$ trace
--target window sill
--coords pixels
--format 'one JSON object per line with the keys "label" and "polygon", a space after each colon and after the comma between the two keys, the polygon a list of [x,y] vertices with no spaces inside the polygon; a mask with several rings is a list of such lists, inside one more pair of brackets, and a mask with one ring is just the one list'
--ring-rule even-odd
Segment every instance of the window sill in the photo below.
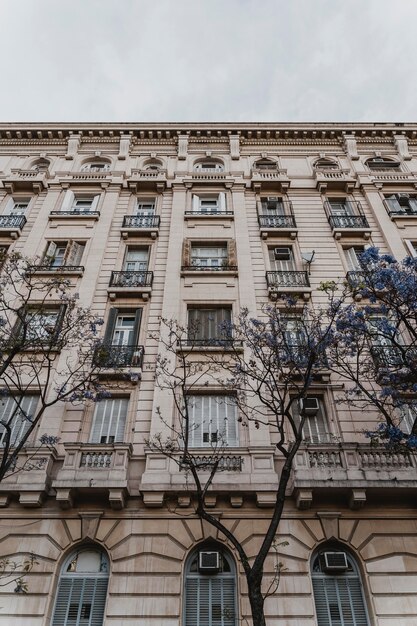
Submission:
{"label": "window sill", "polygon": [[226,269],[220,268],[206,268],[206,269],[183,266],[181,269],[181,277],[190,276],[208,276],[211,278],[218,275],[221,276],[229,276],[238,277],[238,270],[237,266],[230,266]]}
{"label": "window sill", "polygon": [[332,235],[334,239],[338,240],[351,237],[362,238],[366,240],[370,239],[372,232],[371,228],[332,228]]}
{"label": "window sill", "polygon": [[234,213],[232,212],[205,213],[201,213],[189,211],[186,211],[184,215],[184,220],[207,220],[212,221],[221,220],[234,221]]}
{"label": "window sill", "polygon": [[76,220],[76,219],[97,221],[101,215],[99,211],[84,212],[72,211],[51,211],[48,218],[50,221],[55,220]]}
{"label": "window sill", "polygon": [[260,234],[263,240],[268,239],[268,236],[279,237],[288,237],[294,240],[297,238],[298,232],[298,228],[294,227],[260,227]]}
{"label": "window sill", "polygon": [[49,268],[42,266],[34,266],[30,268],[30,274],[35,274],[45,276],[60,276],[58,277],[67,276],[82,276],[84,272],[84,266],[61,266],[54,268]]}

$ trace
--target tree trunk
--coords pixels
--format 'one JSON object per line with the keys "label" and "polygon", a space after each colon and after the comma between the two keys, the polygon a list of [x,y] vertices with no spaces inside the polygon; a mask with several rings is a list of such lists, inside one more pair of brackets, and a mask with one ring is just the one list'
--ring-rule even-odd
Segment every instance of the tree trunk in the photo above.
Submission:
{"label": "tree trunk", "polygon": [[262,577],[258,580],[254,581],[248,581],[248,593],[250,605],[251,606],[252,622],[253,626],[266,626],[266,622],[264,612],[264,598],[261,592]]}

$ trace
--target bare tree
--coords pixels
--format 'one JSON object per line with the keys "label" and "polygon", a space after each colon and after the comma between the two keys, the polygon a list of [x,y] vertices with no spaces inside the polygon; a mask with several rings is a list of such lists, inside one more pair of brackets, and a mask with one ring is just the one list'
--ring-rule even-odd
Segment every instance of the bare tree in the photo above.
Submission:
{"label": "bare tree", "polygon": [[[103,348],[98,339],[98,333],[103,321],[88,310],[79,305],[78,298],[62,268],[53,268],[46,274],[38,273],[34,260],[14,253],[3,258],[0,282],[0,481],[9,473],[20,470],[19,455],[37,427],[45,411],[56,404],[65,402],[96,401],[108,394],[102,385],[99,376],[101,370],[100,359],[94,358]],[[53,445],[54,438],[46,434],[40,439],[39,445]],[[26,470],[32,466],[30,459],[26,463]]]}
{"label": "bare tree", "polygon": [[[156,435],[147,442],[150,448],[169,457],[190,477],[189,489],[192,495],[196,514],[217,529],[235,548],[245,573],[253,622],[254,626],[265,626],[264,601],[276,588],[275,582],[279,579],[280,565],[272,581],[263,583],[266,558],[276,544],[277,529],[283,513],[286,489],[290,479],[294,458],[302,442],[308,439],[308,421],[318,412],[311,399],[312,389],[327,371],[326,350],[334,339],[334,321],[338,307],[329,315],[299,306],[294,300],[288,300],[281,306],[273,305],[265,307],[260,318],[253,318],[244,309],[234,323],[223,325],[215,339],[195,340],[202,335],[171,320],[162,320],[161,352],[157,360],[156,373],[156,385],[173,398],[175,411],[173,416],[158,410],[166,434]],[[255,557],[251,558],[235,534],[206,507],[206,496],[215,482],[216,474],[226,468],[225,455],[233,451],[228,436],[231,416],[226,411],[222,424],[213,425],[203,416],[195,418],[195,395],[216,386],[229,395],[225,402],[235,405],[239,421],[244,428],[251,422],[258,428],[268,428],[273,435],[276,453],[281,462],[275,501],[268,527]],[[204,343],[210,350],[204,351]]]}

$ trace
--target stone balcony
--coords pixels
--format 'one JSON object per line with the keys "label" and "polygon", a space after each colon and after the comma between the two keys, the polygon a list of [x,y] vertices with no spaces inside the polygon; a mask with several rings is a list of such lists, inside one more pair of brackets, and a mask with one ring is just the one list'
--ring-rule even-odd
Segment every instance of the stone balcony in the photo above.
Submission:
{"label": "stone balcony", "polygon": [[356,183],[356,178],[353,177],[349,169],[338,169],[318,168],[314,171],[316,182],[316,188],[321,193],[325,193],[329,190],[342,191],[346,193],[352,193]]}
{"label": "stone balcony", "polygon": [[286,169],[262,169],[252,168],[251,173],[251,185],[253,190],[258,193],[262,191],[273,189],[285,193],[290,186],[290,181]]}
{"label": "stone balcony", "polygon": [[0,215],[0,235],[9,237],[14,240],[18,238],[20,235],[24,226],[25,226],[27,219],[22,215]]}
{"label": "stone balcony", "polygon": [[77,494],[85,491],[89,493],[94,492],[107,493],[110,505],[115,509],[124,508],[126,495],[128,494],[128,465],[132,452],[132,444],[120,443],[108,444],[64,443],[65,455],[63,464],[52,484],[56,491],[56,498],[63,509],[71,507]]}
{"label": "stone balcony", "polygon": [[35,193],[39,193],[48,187],[49,174],[48,170],[43,171],[18,169],[11,169],[10,174],[2,176],[0,178],[2,185],[6,190],[10,194],[27,191]]}
{"label": "stone balcony", "polygon": [[41,506],[48,492],[51,485],[52,468],[57,458],[56,449],[49,447],[43,447],[38,446],[24,448],[19,454],[15,469],[5,476],[0,485],[0,507],[8,506],[11,496],[18,496],[20,504],[26,507],[37,507]]}
{"label": "stone balcony", "polygon": [[387,497],[395,490],[402,489],[414,489],[416,470],[416,459],[406,451],[393,453],[382,447],[371,447],[366,444],[333,444],[310,444],[306,447],[300,448],[295,457],[293,472],[292,494],[295,496],[298,508],[305,509],[310,507],[314,499],[319,499],[331,490],[334,494],[338,493],[346,496],[352,509],[358,509],[365,505],[367,499],[367,495],[383,489]]}
{"label": "stone balcony", "polygon": [[132,169],[131,174],[128,180],[128,186],[134,192],[146,190],[155,191],[159,193],[163,192],[166,187],[167,181],[167,174],[166,170],[158,169],[160,170],[152,170]]}

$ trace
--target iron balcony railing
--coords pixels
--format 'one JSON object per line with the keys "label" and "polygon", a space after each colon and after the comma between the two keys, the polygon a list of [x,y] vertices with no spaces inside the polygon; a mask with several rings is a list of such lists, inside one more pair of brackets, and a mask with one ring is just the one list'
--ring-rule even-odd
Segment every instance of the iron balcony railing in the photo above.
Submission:
{"label": "iron balcony railing", "polygon": [[111,277],[109,285],[112,287],[128,288],[143,287],[151,287],[153,280],[153,271],[112,271]]}
{"label": "iron balcony railing", "polygon": [[236,265],[223,264],[223,263],[216,266],[196,264],[194,263],[191,265],[185,265],[181,267],[181,271],[192,271],[215,272],[230,271],[237,272],[238,268]]}
{"label": "iron balcony railing", "polygon": [[369,224],[364,214],[360,203],[346,200],[344,203],[339,203],[337,210],[335,205],[328,201],[324,203],[325,210],[330,224],[332,228],[350,229],[352,228],[365,229],[369,228]]}
{"label": "iron balcony railing", "polygon": [[124,216],[123,221],[123,227],[128,228],[146,229],[147,228],[159,228],[160,224],[160,215],[151,215],[147,216],[143,215],[130,215],[128,216]]}
{"label": "iron balcony railing", "polygon": [[356,289],[365,287],[365,280],[366,280],[364,271],[356,270],[355,271],[351,271],[347,272],[346,278],[348,283],[351,288],[355,288]]}
{"label": "iron balcony railing", "polygon": [[191,335],[181,342],[182,346],[189,348],[192,347],[198,348],[203,347],[217,347],[226,349],[239,348],[243,348],[243,341],[232,338],[223,337],[213,338],[193,338]]}
{"label": "iron balcony railing", "polygon": [[71,216],[75,217],[79,216],[98,217],[100,216],[100,211],[78,210],[70,210],[68,211],[51,211],[50,214],[52,216]]}
{"label": "iron balcony railing", "polygon": [[0,218],[0,228],[11,228],[22,229],[26,223],[26,218],[22,215],[2,215]]}
{"label": "iron balcony railing", "polygon": [[198,215],[211,216],[221,217],[226,216],[232,216],[234,215],[233,211],[223,211],[219,209],[217,210],[213,209],[209,211],[205,210],[187,211],[185,211],[185,215],[188,216]]}
{"label": "iron balcony railing", "polygon": [[66,265],[55,266],[47,265],[34,265],[29,267],[29,271],[32,273],[40,272],[63,273],[84,273],[84,266]]}
{"label": "iron balcony railing", "polygon": [[401,351],[398,347],[394,346],[384,345],[386,346],[371,346],[371,355],[377,367],[389,367],[393,368],[395,367],[400,368],[406,365],[405,360]]}
{"label": "iron balcony railing", "polygon": [[310,284],[307,271],[267,271],[266,276],[267,284],[269,288],[282,288],[305,287],[310,287]]}
{"label": "iron balcony railing", "polygon": [[141,368],[143,363],[144,350],[144,346],[126,345],[110,345],[104,344],[96,347],[94,354],[94,362],[97,366],[105,368],[119,368],[132,367]]}
{"label": "iron balcony railing", "polygon": [[263,214],[258,216],[258,223],[261,228],[273,228],[277,229],[284,228],[296,228],[296,223],[294,215],[267,215]]}
{"label": "iron balcony railing", "polygon": [[[218,462],[217,471],[242,471],[243,461],[243,457],[236,455],[227,455],[221,456],[214,454],[212,456],[208,455],[193,455],[191,464],[201,470],[205,470],[210,471],[215,463]],[[180,470],[186,470],[191,465],[185,462],[180,464]]]}

